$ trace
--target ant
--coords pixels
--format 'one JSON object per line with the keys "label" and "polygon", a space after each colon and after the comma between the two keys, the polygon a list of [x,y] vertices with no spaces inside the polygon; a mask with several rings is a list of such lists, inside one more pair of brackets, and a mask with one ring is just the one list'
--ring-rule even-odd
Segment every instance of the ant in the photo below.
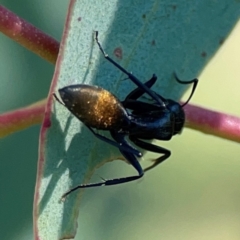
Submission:
{"label": "ant", "polygon": [[[175,73],[175,80],[181,84],[193,84],[192,91],[187,101],[182,105],[173,100],[163,98],[162,96],[151,90],[157,79],[157,77],[154,73],[151,79],[143,83],[136,77],[122,67],[107,55],[103,49],[98,39],[98,33],[96,30],[95,35],[95,39],[101,52],[108,61],[128,76],[128,78],[136,84],[138,87],[128,94],[124,101],[120,101],[113,94],[98,86],[93,86],[81,84],[67,86],[58,90],[61,100],[54,94],[55,99],[64,106],[76,117],[85,124],[94,135],[101,140],[118,148],[121,153],[127,160],[137,171],[138,175],[120,178],[105,180],[102,182],[79,185],[64,193],[61,199],[63,200],[72,192],[80,188],[86,188],[107,185],[105,186],[120,184],[136,180],[142,177],[146,171],[150,170],[171,156],[171,152],[167,149],[142,140],[170,140],[173,135],[180,133],[184,125],[185,119],[185,114],[183,108],[191,99],[197,86],[198,79],[194,79],[189,81],[181,81]],[[126,137],[137,146],[145,150],[162,154],[164,154],[153,161],[153,164],[143,170],[136,157],[142,157],[142,153],[132,146],[126,139]],[[94,131],[93,129],[104,130],[109,131],[113,140],[99,134]],[[151,103],[140,101],[139,98],[144,94],[148,94],[153,102]]]}

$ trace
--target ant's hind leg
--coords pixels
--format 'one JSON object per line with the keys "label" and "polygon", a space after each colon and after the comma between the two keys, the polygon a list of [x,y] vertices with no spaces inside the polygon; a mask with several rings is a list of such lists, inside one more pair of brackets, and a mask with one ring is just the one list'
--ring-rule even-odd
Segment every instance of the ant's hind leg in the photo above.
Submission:
{"label": "ant's hind leg", "polygon": [[130,140],[135,143],[135,144],[141,148],[146,150],[149,151],[162,154],[164,155],[160,157],[154,160],[153,159],[153,164],[148,167],[144,169],[144,173],[145,172],[155,167],[159,164],[166,160],[166,159],[170,157],[171,153],[169,150],[153,144],[145,142],[139,139],[134,137],[130,137]]}
{"label": "ant's hind leg", "polygon": [[[124,101],[128,101],[129,99],[134,100],[136,100],[142,96],[145,92],[142,88],[138,87],[137,88],[133,90],[133,91],[128,94]],[[157,79],[157,77],[154,73],[152,77],[152,78],[143,84],[150,89],[155,83]]]}
{"label": "ant's hind leg", "polygon": [[[108,55],[103,49],[100,42],[99,43],[98,36],[98,31],[96,31],[95,34],[95,39],[98,45],[100,50],[106,59],[110,62],[116,67],[128,76],[130,80],[134,83],[145,93],[146,93],[161,106],[165,107],[165,103],[162,100],[157,94],[144,84],[136,77],[121,66],[111,58]],[[155,74],[154,76],[153,74],[153,78],[156,78]]]}
{"label": "ant's hind leg", "polygon": [[121,152],[128,162],[132,164],[134,168],[138,171],[138,175],[120,178],[105,180],[104,178],[102,182],[86,184],[82,184],[75,187],[71,189],[62,195],[61,200],[62,201],[64,201],[67,196],[68,195],[78,189],[82,188],[86,188],[102,186],[107,186],[116,185],[120,184],[125,183],[139,179],[139,178],[143,177],[144,173],[144,172],[135,156],[131,153],[124,151],[120,149]]}
{"label": "ant's hind leg", "polygon": [[136,149],[129,145],[124,145],[114,141],[110,139],[95,132],[91,127],[87,126],[90,131],[94,134],[94,136],[103,141],[113,146],[123,150],[124,151],[130,152],[131,153],[138,157],[141,157],[142,155],[143,154]]}

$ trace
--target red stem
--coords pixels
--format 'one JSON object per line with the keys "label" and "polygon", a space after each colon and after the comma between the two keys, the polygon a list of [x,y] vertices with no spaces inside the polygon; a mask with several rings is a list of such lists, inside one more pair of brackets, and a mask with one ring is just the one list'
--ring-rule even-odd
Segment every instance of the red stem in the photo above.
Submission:
{"label": "red stem", "polygon": [[0,5],[0,31],[12,39],[28,49],[41,57],[54,64],[55,64],[57,57],[59,49],[59,42],[54,39],[35,27],[19,17],[12,12]]}
{"label": "red stem", "polygon": [[200,107],[192,105],[188,105],[184,107],[186,115],[187,120],[186,122],[186,126],[195,130],[198,130],[204,133],[209,134],[237,142],[240,142],[240,118],[226,114],[214,111]]}
{"label": "red stem", "polygon": [[33,125],[41,123],[43,119],[45,110],[46,100],[43,100],[36,103],[26,107],[20,109],[5,113],[0,115],[0,138],[24,129],[28,128]]}

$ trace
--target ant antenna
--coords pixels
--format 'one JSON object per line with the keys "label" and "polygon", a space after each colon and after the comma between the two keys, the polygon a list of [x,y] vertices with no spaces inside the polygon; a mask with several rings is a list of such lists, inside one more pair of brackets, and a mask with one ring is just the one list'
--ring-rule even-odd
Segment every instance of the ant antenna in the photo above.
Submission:
{"label": "ant antenna", "polygon": [[192,80],[187,81],[183,81],[179,79],[176,73],[174,71],[174,76],[177,82],[181,84],[192,84],[193,82],[193,85],[191,93],[189,97],[185,103],[180,106],[183,107],[188,104],[188,103],[191,99],[196,89],[198,83],[198,79],[196,78]]}

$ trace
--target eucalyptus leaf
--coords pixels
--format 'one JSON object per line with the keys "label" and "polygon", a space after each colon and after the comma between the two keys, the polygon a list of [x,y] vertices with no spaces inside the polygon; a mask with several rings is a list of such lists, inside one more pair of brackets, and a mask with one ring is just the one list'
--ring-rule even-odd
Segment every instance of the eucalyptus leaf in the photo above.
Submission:
{"label": "eucalyptus leaf", "polygon": [[[63,38],[50,94],[52,98],[52,92],[64,86],[80,83],[100,86],[115,94],[119,99],[123,99],[130,91],[136,87],[129,79],[122,81],[127,77],[107,61],[105,60],[93,38],[94,31],[99,31],[99,39],[107,53],[122,66],[133,73],[143,82],[151,78],[153,72],[158,76],[158,80],[153,89],[165,97],[178,100],[186,89],[174,80],[173,73],[175,71],[181,80],[189,80],[197,77],[207,63],[228,36],[239,17],[239,1],[229,0],[211,1],[207,0],[199,1],[167,1],[139,0],[117,1],[71,0]],[[41,135],[40,156],[35,202],[35,233],[36,239],[60,239],[73,238],[76,233],[78,212],[81,212],[80,201],[83,191],[79,190],[67,197],[65,202],[59,202],[62,194],[72,187],[87,182],[96,168],[107,162],[121,157],[119,150],[95,138],[92,134],[80,121],[75,118],[61,105],[57,102],[53,101],[51,120],[51,127],[43,126]],[[48,107],[48,112],[52,109]]]}

